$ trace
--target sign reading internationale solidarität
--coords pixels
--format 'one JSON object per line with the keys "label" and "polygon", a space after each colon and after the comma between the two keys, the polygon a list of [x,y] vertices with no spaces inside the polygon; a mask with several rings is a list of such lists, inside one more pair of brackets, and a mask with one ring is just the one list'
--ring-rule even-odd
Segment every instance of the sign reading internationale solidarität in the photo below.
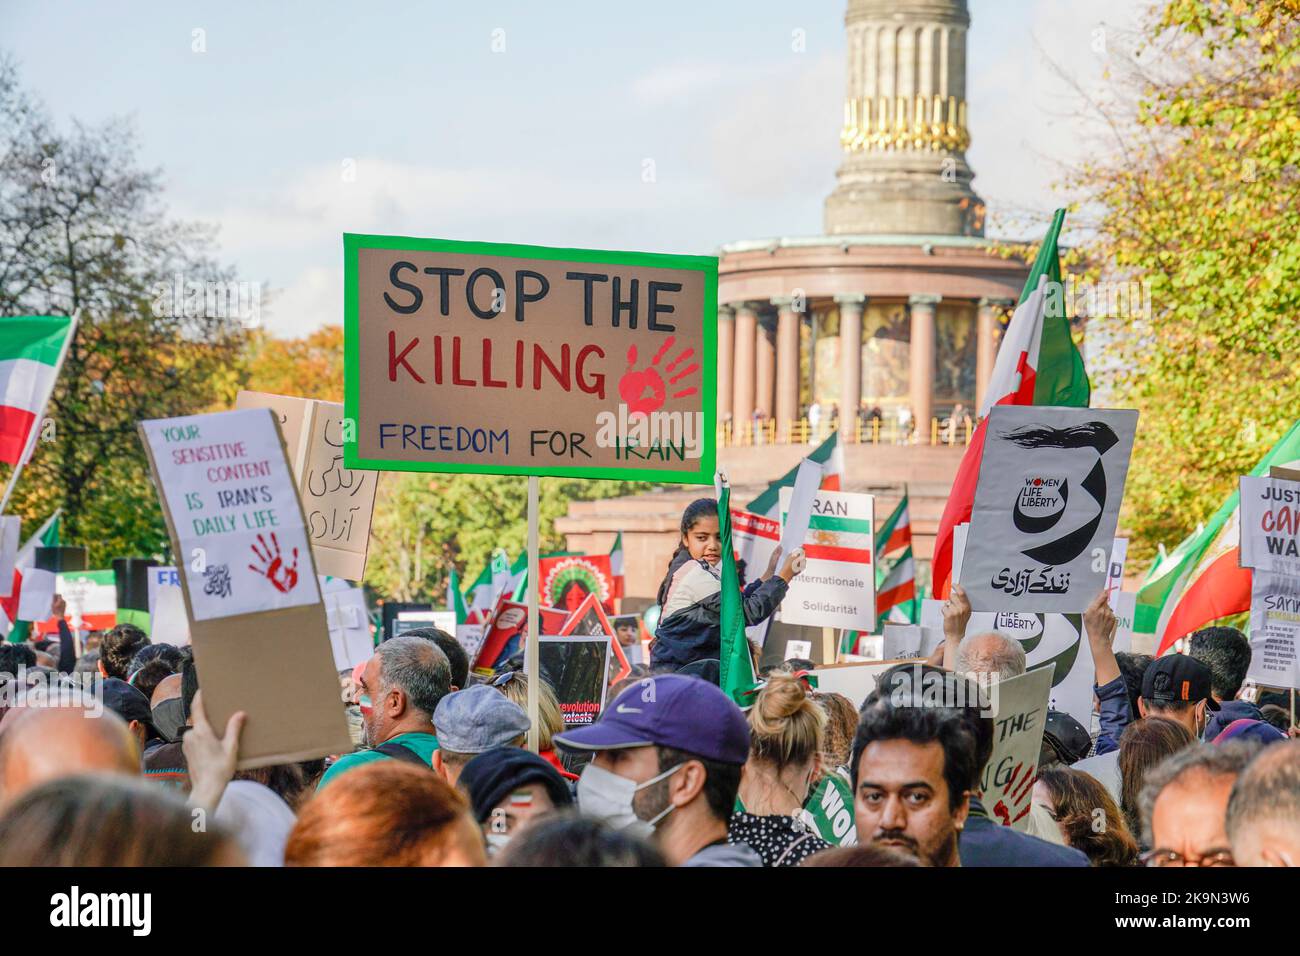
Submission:
{"label": "sign reading internationale solidarit\u00e4t", "polygon": [[1105,586],[1138,414],[1132,410],[1023,406],[994,406],[989,417],[968,538],[979,545],[966,550],[960,578],[975,611],[1082,612]]}
{"label": "sign reading internationale solidarit\u00e4t", "polygon": [[151,453],[161,493],[167,505],[177,537],[179,570],[185,578],[192,618],[197,621],[317,603],[320,598],[299,499],[275,423],[267,410],[257,409],[141,422],[140,426]]}
{"label": "sign reading internationale solidarit\u00e4t", "polygon": [[1242,476],[1240,480],[1240,565],[1262,573],[1300,575],[1300,482],[1271,477]]}
{"label": "sign reading internationale solidarit\u00e4t", "polygon": [[[807,565],[803,572],[792,580],[780,611],[782,623],[788,623],[869,631],[875,627],[874,497],[866,494],[818,491],[813,500],[807,535],[802,539]],[[782,488],[781,509],[783,523],[793,495],[793,488]]]}
{"label": "sign reading internationale solidarit\u00e4t", "polygon": [[345,466],[364,469],[542,475],[705,483],[713,477],[715,457],[717,259],[709,257],[663,255],[345,234],[345,417],[356,424],[355,434],[344,435]]}

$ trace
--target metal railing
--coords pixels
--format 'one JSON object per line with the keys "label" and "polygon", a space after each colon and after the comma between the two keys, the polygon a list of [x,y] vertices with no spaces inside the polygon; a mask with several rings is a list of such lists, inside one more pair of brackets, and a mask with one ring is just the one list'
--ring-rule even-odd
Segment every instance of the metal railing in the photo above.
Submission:
{"label": "metal railing", "polygon": [[[848,444],[895,445],[966,446],[970,441],[975,424],[968,415],[954,422],[951,418],[930,418],[928,433],[917,434],[910,424],[906,426],[893,419],[889,420],[878,418],[859,420],[840,437]],[[839,419],[820,420],[813,424],[807,417],[782,423],[770,418],[751,422],[744,426],[728,421],[719,425],[717,433],[717,447],[753,447],[767,445],[782,445],[819,444],[839,429]]]}

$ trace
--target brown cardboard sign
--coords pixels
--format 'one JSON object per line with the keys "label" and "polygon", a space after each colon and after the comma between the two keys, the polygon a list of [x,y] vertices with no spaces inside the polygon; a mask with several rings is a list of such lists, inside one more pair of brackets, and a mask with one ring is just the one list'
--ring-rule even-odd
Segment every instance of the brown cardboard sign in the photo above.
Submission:
{"label": "brown cardboard sign", "polygon": [[345,408],[356,429],[345,442],[345,465],[353,468],[706,482],[713,475],[716,437],[716,259],[375,236],[345,235]]}
{"label": "brown cardboard sign", "polygon": [[343,466],[343,408],[342,404],[267,393],[240,391],[235,408],[270,407],[281,423],[307,520],[313,554],[320,573],[355,581],[362,581],[367,560],[370,529],[378,483],[378,472],[348,469]]}
{"label": "brown cardboard sign", "polygon": [[219,732],[235,710],[249,714],[240,744],[240,768],[298,761],[351,749],[306,523],[275,415],[265,408],[139,422],[139,429],[166,519],[179,574],[205,705]]}

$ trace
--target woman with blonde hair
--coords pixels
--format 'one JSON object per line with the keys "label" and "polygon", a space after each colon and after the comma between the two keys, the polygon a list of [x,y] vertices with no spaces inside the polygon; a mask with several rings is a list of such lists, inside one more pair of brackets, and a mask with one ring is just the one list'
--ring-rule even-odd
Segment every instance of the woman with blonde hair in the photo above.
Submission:
{"label": "woman with blonde hair", "polygon": [[750,753],[742,773],[737,802],[729,827],[729,842],[749,844],[762,858],[764,866],[797,866],[804,858],[829,847],[803,818],[801,810],[815,782],[820,778],[826,721],[824,710],[808,696],[800,679],[780,671],[772,673],[758,694],[747,718],[751,734]]}
{"label": "woman with blonde hair", "polygon": [[[564,723],[558,701],[549,683],[544,678],[538,684],[539,755],[554,767],[566,780],[575,781],[579,778],[563,766],[553,747],[553,738],[564,731]],[[521,671],[507,671],[497,676],[491,683],[508,698],[526,711],[528,706],[528,676]]]}

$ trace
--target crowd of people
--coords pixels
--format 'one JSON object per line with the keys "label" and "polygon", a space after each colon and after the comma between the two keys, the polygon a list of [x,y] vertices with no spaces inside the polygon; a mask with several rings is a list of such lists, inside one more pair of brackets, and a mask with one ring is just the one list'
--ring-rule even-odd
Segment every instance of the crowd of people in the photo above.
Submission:
{"label": "crowd of people", "polygon": [[[983,802],[980,779],[994,748],[994,724],[973,685],[1014,678],[1027,670],[1021,642],[996,632],[969,632],[970,604],[958,585],[944,605],[943,641],[931,657],[887,668],[863,702],[817,689],[807,660],[768,668],[742,707],[718,687],[721,544],[715,502],[702,498],[683,514],[681,544],[661,588],[662,617],[650,661],[611,689],[598,720],[566,728],[551,686],[510,666],[492,677],[472,673],[461,643],[437,628],[420,628],[381,643],[365,665],[340,676],[356,749],[333,757],[238,770],[244,713],[214,727],[204,707],[200,672],[189,650],[122,623],[78,647],[56,598],[59,636],[0,647],[0,865],[526,866],[1300,866],[1300,740],[1290,739],[1290,712],[1276,700],[1243,700],[1251,646],[1240,630],[1213,626],[1191,635],[1186,652],[1151,658],[1113,652],[1116,620],[1103,593],[1084,614],[1085,637],[1095,666],[1096,735],[1065,713],[1048,714],[1026,831],[998,823]],[[796,550],[746,586],[741,602],[748,624],[767,619],[804,563]],[[538,680],[538,753],[526,748],[528,683]],[[844,825],[825,826],[815,810],[840,798]]]}

